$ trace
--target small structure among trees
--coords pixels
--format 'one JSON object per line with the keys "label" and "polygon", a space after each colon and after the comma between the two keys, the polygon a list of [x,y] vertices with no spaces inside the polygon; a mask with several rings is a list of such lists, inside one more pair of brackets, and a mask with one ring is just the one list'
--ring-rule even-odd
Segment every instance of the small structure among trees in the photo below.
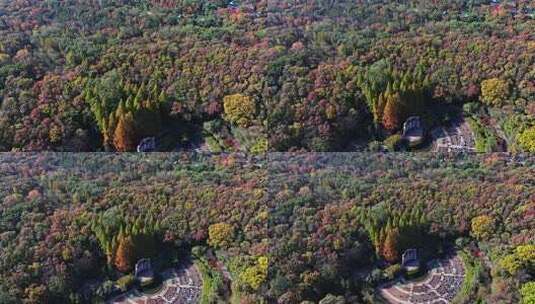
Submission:
{"label": "small structure among trees", "polygon": [[423,140],[424,135],[424,131],[421,122],[420,117],[416,116],[413,116],[408,118],[405,122],[403,126],[403,133],[402,138],[404,139],[412,146],[420,144]]}
{"label": "small structure among trees", "polygon": [[137,151],[138,153],[143,152],[152,152],[156,151],[156,141],[155,137],[148,137],[146,138],[145,138],[139,143],[137,147]]}
{"label": "small structure among trees", "polygon": [[419,270],[420,264],[417,253],[417,249],[407,249],[402,255],[402,265],[408,273],[409,272],[416,272]]}
{"label": "small structure among trees", "polygon": [[147,259],[141,259],[136,263],[135,268],[135,276],[138,281],[142,284],[140,285],[145,285],[149,284],[153,281],[154,277],[154,274],[152,268],[150,259],[146,258]]}

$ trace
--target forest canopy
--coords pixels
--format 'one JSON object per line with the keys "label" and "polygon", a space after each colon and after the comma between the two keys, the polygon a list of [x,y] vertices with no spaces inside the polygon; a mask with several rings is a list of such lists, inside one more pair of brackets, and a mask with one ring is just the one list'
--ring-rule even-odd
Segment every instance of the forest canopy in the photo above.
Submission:
{"label": "forest canopy", "polygon": [[343,1],[229,0],[190,1],[175,0],[62,1],[13,0],[0,2],[0,151],[133,151],[144,138],[157,137],[159,150],[177,151],[198,149],[260,153],[267,151],[349,151],[368,142],[381,141],[400,131],[405,118],[415,115],[422,117],[428,130],[440,126],[458,115],[470,116],[476,121],[472,127],[481,150],[504,150],[502,142],[512,151],[533,151],[526,140],[535,124],[535,32],[535,3],[529,0],[425,1]]}
{"label": "forest canopy", "polygon": [[[77,154],[44,154],[0,154],[0,298],[3,303],[89,303],[107,300],[116,285],[127,285],[136,260],[149,257],[166,267],[188,254],[198,257],[214,255],[226,268],[232,281],[228,286],[214,278],[215,291],[205,303],[278,303],[299,304],[308,301],[324,303],[333,298],[340,303],[375,303],[375,288],[399,270],[401,255],[407,248],[419,248],[421,259],[439,257],[451,246],[462,252],[476,265],[458,303],[497,302],[516,303],[530,298],[535,271],[534,215],[535,201],[535,163],[533,157],[512,157],[508,155],[465,155],[333,153],[319,154],[272,154],[267,157],[252,157],[235,154],[212,156],[170,153],[160,154]],[[232,291],[233,300],[228,298],[227,288]]]}

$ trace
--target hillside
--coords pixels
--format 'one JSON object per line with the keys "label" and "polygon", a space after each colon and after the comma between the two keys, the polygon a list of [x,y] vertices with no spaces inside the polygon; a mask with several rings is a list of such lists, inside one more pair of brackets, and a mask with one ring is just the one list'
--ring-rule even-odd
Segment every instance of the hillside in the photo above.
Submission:
{"label": "hillside", "polygon": [[414,150],[433,150],[437,141],[446,136],[454,147],[456,139],[447,134],[438,136],[442,127],[456,129],[458,120],[465,121],[463,142],[468,142],[470,151],[535,151],[535,36],[535,4],[531,0],[508,1],[479,0],[475,1],[281,1],[219,0],[199,1],[179,0],[59,1],[16,0],[0,2],[0,151],[134,151],[142,139],[155,137],[160,151],[244,151],[255,153],[269,151],[349,151],[375,149],[385,146],[391,150],[406,148],[399,136],[403,122],[410,116],[420,116],[428,134],[426,142]]}
{"label": "hillside", "polygon": [[466,274],[455,303],[518,303],[523,295],[528,302],[528,283],[534,279],[535,161],[532,157],[446,155],[404,154],[274,154],[261,158],[245,158],[239,155],[211,156],[176,154],[50,154],[0,154],[0,303],[99,303],[121,292],[118,288],[130,288],[133,265],[138,258],[150,256],[157,271],[182,263],[192,257],[203,276],[202,303],[318,303],[377,303],[379,296],[376,288],[398,274],[402,251],[416,247],[423,262],[441,257],[455,249],[462,259]]}

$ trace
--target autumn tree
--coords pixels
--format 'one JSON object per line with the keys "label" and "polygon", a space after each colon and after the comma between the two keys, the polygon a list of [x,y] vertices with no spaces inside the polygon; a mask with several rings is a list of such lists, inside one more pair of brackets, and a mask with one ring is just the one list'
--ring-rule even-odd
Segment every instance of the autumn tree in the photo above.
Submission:
{"label": "autumn tree", "polygon": [[535,281],[531,281],[526,283],[522,285],[520,289],[520,293],[522,297],[522,304],[535,304]]}
{"label": "autumn tree", "polygon": [[27,287],[24,291],[25,295],[25,299],[24,303],[36,304],[39,303],[47,303],[47,298],[46,300],[47,295],[46,290],[47,290],[46,286],[39,284],[31,284],[31,285]]}
{"label": "autumn tree", "polygon": [[119,239],[119,244],[115,256],[115,265],[118,270],[122,272],[127,272],[132,269],[135,257],[135,249],[131,237],[122,237],[122,235]]}
{"label": "autumn tree", "polygon": [[518,246],[515,250],[515,253],[519,258],[522,262],[532,267],[535,267],[535,244],[530,244],[526,245],[522,245]]}
{"label": "autumn tree", "polygon": [[486,104],[490,106],[499,106],[503,105],[504,101],[509,97],[509,89],[510,91],[509,85],[506,81],[496,78],[484,80],[481,84],[481,101]]}
{"label": "autumn tree", "polygon": [[509,274],[514,275],[521,269],[526,269],[524,270],[530,271],[535,268],[535,245],[529,244],[531,245],[521,245],[515,248],[515,251],[511,254],[509,254],[502,258],[499,263],[500,267],[507,271]]}
{"label": "autumn tree", "polygon": [[226,120],[241,127],[247,127],[251,125],[252,121],[255,117],[256,109],[256,105],[251,97],[239,94],[235,94],[224,97],[224,108],[225,116]]}
{"label": "autumn tree", "polygon": [[115,130],[114,133],[113,143],[117,151],[122,152],[131,151],[135,150],[137,143],[136,133],[135,128],[134,119],[132,113],[127,113],[120,117]]}
{"label": "autumn tree", "polygon": [[253,154],[262,154],[268,151],[268,142],[267,138],[260,137],[262,138],[258,138],[257,140],[250,149],[250,152]]}
{"label": "autumn tree", "polygon": [[212,246],[219,248],[224,248],[229,246],[232,237],[234,233],[234,229],[230,224],[224,223],[218,223],[210,226],[208,231],[209,236],[208,243]]}
{"label": "autumn tree", "polygon": [[366,99],[369,108],[374,117],[374,122],[380,122],[385,104],[382,94],[386,89],[388,84],[392,82],[393,74],[391,65],[387,60],[383,59],[376,62],[367,68],[365,72],[358,75],[358,84],[362,91]]}
{"label": "autumn tree", "polygon": [[522,265],[522,264],[515,254],[511,254],[502,258],[499,262],[499,266],[512,275],[516,274],[519,269],[521,269]]}
{"label": "autumn tree", "polygon": [[425,91],[428,86],[428,82],[425,78],[423,73],[416,69],[413,71],[400,72],[392,69],[386,62],[382,61],[372,65],[364,74],[359,75],[357,82],[366,98],[369,109],[373,116],[374,122],[381,123],[388,131],[393,131],[399,128],[403,122],[408,116],[416,114],[422,110],[425,102]]}
{"label": "autumn tree", "polygon": [[384,98],[386,102],[382,116],[383,125],[388,131],[393,131],[399,128],[402,122],[402,112],[399,93],[385,92]]}
{"label": "autumn tree", "polygon": [[257,290],[265,281],[267,277],[268,271],[268,258],[264,256],[257,258],[256,265],[246,268],[240,275],[240,279],[250,286],[253,290]]}
{"label": "autumn tree", "polygon": [[488,239],[490,236],[494,231],[494,227],[495,223],[493,218],[487,215],[482,215],[476,217],[472,219],[471,223],[471,227],[472,235],[478,239],[481,240]]}
{"label": "autumn tree", "polygon": [[531,153],[535,153],[535,127],[532,127],[527,129],[519,135],[518,140],[518,142],[523,150],[526,152]]}
{"label": "autumn tree", "polygon": [[398,245],[399,233],[398,229],[390,229],[388,230],[387,231],[386,236],[382,250],[382,254],[383,256],[388,262],[393,263],[397,262],[399,258]]}

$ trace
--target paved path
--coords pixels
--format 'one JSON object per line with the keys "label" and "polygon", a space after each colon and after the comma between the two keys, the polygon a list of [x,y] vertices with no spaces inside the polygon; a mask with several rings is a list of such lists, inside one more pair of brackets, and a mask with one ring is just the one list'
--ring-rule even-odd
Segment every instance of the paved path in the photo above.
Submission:
{"label": "paved path", "polygon": [[434,260],[428,264],[431,269],[425,279],[415,282],[406,281],[401,279],[384,285],[379,288],[379,292],[384,299],[389,303],[396,304],[414,304],[418,303],[441,304],[451,303],[458,292],[464,280],[464,267],[459,255],[454,255],[440,260]]}
{"label": "paved path", "polygon": [[199,271],[193,263],[182,267],[169,269],[162,273],[162,287],[156,294],[144,294],[136,290],[130,291],[115,298],[108,303],[116,304],[189,304],[195,304],[199,302],[202,286],[202,280]]}

